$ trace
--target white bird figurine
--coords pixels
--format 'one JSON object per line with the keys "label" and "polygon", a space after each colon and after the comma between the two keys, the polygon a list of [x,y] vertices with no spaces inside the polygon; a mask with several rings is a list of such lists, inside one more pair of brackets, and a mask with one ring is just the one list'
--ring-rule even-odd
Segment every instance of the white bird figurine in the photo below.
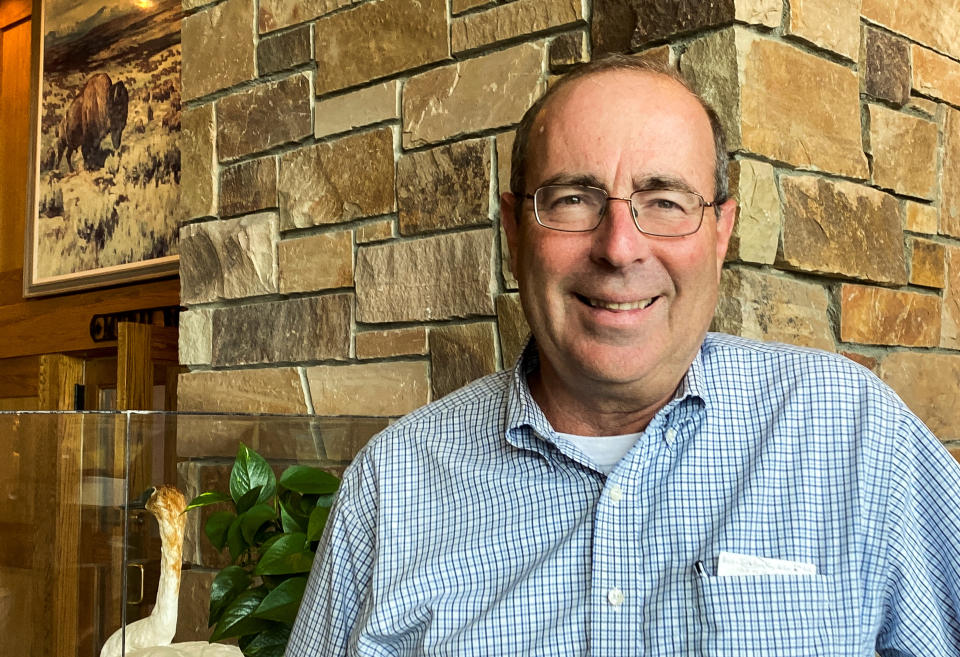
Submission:
{"label": "white bird figurine", "polygon": [[122,652],[122,628],[113,633],[104,644],[99,657],[243,657],[242,651],[235,646],[199,641],[171,644],[176,631],[184,533],[186,518],[183,512],[186,507],[186,501],[182,493],[173,486],[160,486],[146,492],[143,507],[155,517],[159,524],[161,539],[161,570],[156,602],[149,616],[126,625],[125,640],[125,652]]}

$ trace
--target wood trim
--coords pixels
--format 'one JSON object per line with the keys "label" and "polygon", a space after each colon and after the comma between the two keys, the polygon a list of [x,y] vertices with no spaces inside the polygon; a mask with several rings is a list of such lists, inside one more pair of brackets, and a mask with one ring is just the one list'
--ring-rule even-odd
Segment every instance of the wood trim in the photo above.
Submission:
{"label": "wood trim", "polygon": [[13,24],[28,18],[31,16],[31,0],[0,0],[0,29],[4,29]]}

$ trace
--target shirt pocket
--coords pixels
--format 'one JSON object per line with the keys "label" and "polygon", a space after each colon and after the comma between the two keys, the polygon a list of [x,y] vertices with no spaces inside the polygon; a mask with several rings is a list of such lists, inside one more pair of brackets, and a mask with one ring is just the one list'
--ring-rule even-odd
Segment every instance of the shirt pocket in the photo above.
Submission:
{"label": "shirt pocket", "polygon": [[699,612],[701,629],[700,654],[705,657],[756,655],[774,655],[778,657],[802,657],[832,655],[831,624],[834,606],[832,578],[825,576],[801,576],[759,575],[751,576],[697,577]]}

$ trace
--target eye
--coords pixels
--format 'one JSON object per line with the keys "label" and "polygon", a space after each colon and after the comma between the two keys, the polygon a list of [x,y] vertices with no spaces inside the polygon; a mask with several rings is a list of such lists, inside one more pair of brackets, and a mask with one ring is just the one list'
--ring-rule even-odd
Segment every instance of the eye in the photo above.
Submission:
{"label": "eye", "polygon": [[577,194],[571,193],[572,194],[567,194],[560,197],[555,201],[555,205],[577,206],[584,203],[585,199],[581,194]]}

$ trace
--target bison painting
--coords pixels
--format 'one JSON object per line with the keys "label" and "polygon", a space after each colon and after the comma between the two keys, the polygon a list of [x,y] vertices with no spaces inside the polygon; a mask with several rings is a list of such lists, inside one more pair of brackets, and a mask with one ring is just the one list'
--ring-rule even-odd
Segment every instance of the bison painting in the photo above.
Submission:
{"label": "bison painting", "polygon": [[107,74],[99,73],[89,77],[77,95],[70,104],[57,130],[57,138],[53,148],[55,155],[52,168],[59,168],[61,160],[65,154],[69,170],[73,172],[72,155],[79,147],[86,170],[98,169],[103,163],[100,146],[101,140],[109,134],[115,151],[119,149],[123,131],[126,125],[129,99],[128,92],[122,81],[113,83]]}

